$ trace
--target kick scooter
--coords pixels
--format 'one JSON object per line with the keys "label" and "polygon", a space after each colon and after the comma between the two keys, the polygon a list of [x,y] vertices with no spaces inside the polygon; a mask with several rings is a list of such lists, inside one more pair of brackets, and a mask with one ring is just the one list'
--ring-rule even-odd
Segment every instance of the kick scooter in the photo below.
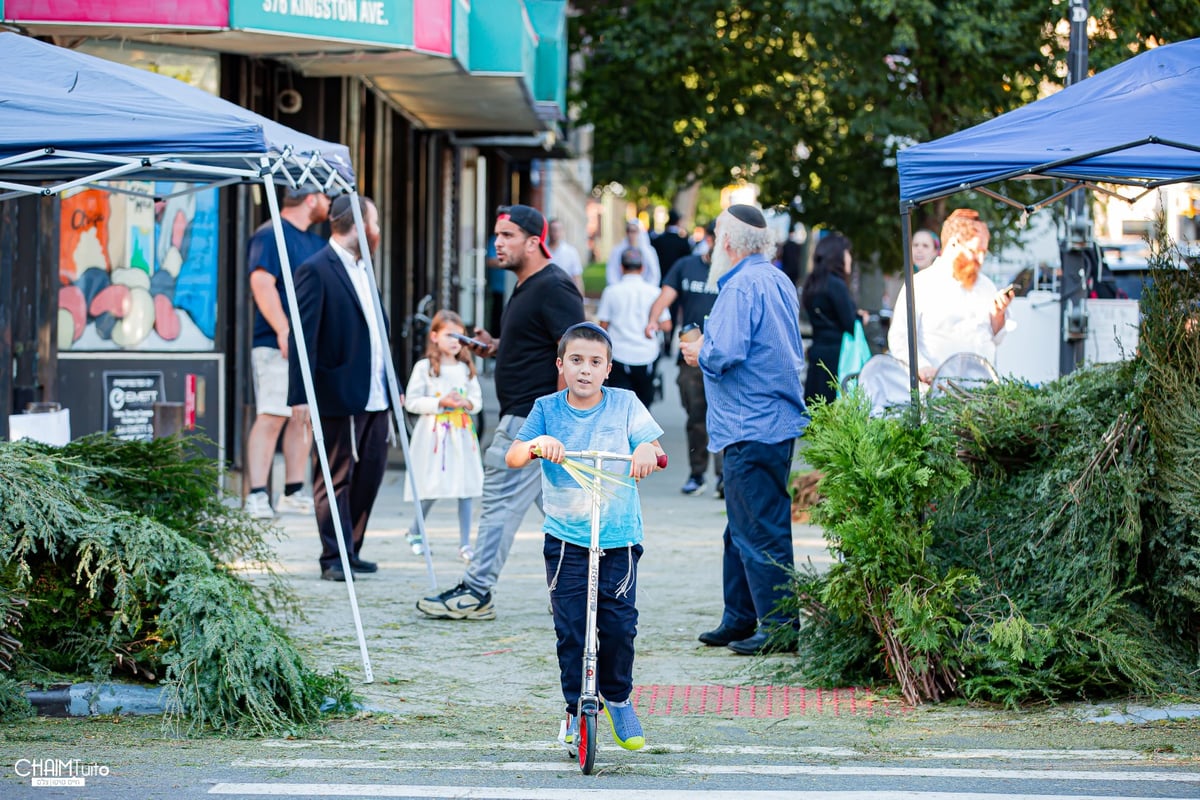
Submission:
{"label": "kick scooter", "polygon": [[[599,702],[596,670],[598,653],[597,618],[599,572],[601,552],[599,544],[601,494],[605,491],[600,474],[592,474],[582,478],[572,473],[573,478],[590,482],[591,498],[591,529],[587,589],[587,608],[584,649],[582,661],[582,685],[577,707],[578,733],[574,741],[566,746],[570,757],[577,758],[582,774],[592,774],[595,759]],[[605,460],[632,462],[632,455],[589,450],[564,452],[564,459],[590,460],[597,473]],[[665,453],[658,457],[656,468],[664,470],[669,460]],[[535,459],[540,455],[535,448],[529,452]],[[566,739],[565,720],[560,738]]]}

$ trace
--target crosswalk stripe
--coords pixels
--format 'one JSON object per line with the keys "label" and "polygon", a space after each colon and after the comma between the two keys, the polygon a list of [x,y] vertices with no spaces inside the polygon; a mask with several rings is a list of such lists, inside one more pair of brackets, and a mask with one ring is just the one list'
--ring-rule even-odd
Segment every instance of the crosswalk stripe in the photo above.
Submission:
{"label": "crosswalk stripe", "polygon": [[[739,765],[650,763],[623,759],[620,764],[624,773],[709,775],[752,774],[759,776],[925,777],[973,779],[1045,780],[1062,780],[1115,782],[1200,783],[1200,772],[1183,772],[1169,768],[1159,771],[1131,770],[1070,770],[966,768],[915,766],[900,767],[859,765],[770,765],[758,763]],[[245,759],[233,761],[233,766],[241,768],[379,770],[398,771],[421,770],[457,770],[518,772],[566,772],[578,769],[565,759],[562,763],[530,762],[377,760],[309,758]]]}
{"label": "crosswalk stripe", "polygon": [[[1191,757],[1173,753],[1156,753],[1151,756],[1142,751],[1119,749],[1058,750],[1040,749],[975,749],[953,750],[922,748],[899,748],[886,754],[892,757],[950,760],[994,759],[1010,760],[1085,761],[1174,761]],[[867,750],[845,747],[810,746],[804,747],[789,747],[765,745],[733,745],[711,746],[655,743],[647,746],[647,752],[707,755],[757,755],[791,757],[827,757],[856,758],[880,754],[878,749]],[[285,750],[315,750],[442,751],[478,749],[478,742],[403,742],[376,740],[293,740],[269,740],[261,743],[262,747]],[[563,747],[559,742],[494,742],[488,744],[489,749],[525,752],[549,752],[562,751]]]}
{"label": "crosswalk stripe", "polygon": [[[616,793],[624,800],[996,800],[1002,796],[1005,800],[1095,800],[1096,795],[995,794],[991,793],[929,792],[896,790],[868,791],[699,790],[695,789],[678,790],[594,789],[557,787],[552,789],[484,787],[455,787],[428,785],[273,783],[219,783],[210,788],[209,794],[221,795],[296,797],[442,798],[451,796],[459,800],[559,800],[566,796],[583,800],[610,800]],[[1105,796],[1104,800],[1164,800],[1160,798],[1124,796]]]}

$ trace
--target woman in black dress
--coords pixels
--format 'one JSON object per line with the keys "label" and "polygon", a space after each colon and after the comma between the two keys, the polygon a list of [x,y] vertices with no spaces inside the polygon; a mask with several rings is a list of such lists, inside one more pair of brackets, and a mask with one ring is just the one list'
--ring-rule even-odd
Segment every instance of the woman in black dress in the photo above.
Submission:
{"label": "woman in black dress", "polygon": [[801,289],[801,301],[812,327],[812,343],[808,352],[808,370],[805,385],[806,404],[822,396],[828,402],[832,402],[837,396],[834,384],[839,378],[837,372],[843,334],[852,333],[858,313],[848,285],[852,264],[851,246],[849,240],[841,234],[833,233],[822,237],[816,246],[812,267]]}

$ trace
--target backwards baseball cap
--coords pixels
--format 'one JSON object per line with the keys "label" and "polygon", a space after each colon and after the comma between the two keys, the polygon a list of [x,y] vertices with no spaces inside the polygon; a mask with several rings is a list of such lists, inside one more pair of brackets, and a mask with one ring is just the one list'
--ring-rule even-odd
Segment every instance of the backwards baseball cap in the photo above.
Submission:
{"label": "backwards baseball cap", "polygon": [[548,225],[546,219],[538,210],[526,205],[511,205],[499,207],[497,220],[508,220],[515,224],[529,235],[539,237],[539,247],[546,258],[553,258],[546,244]]}
{"label": "backwards baseball cap", "polygon": [[290,186],[286,188],[284,193],[286,198],[291,199],[300,199],[312,194],[320,194],[325,192],[321,187],[308,183],[293,187]]}
{"label": "backwards baseball cap", "polygon": [[743,204],[735,204],[728,207],[728,212],[734,217],[740,221],[752,227],[762,229],[767,227],[767,223],[761,210],[754,206]]}

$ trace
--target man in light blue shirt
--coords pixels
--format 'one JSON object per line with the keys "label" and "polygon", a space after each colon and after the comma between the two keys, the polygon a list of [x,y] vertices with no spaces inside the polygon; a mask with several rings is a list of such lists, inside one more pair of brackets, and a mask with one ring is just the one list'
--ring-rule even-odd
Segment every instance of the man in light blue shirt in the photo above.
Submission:
{"label": "man in light blue shirt", "polygon": [[[801,435],[809,420],[803,400],[804,357],[799,326],[799,307],[794,285],[765,255],[774,251],[774,238],[759,208],[735,204],[718,216],[710,279],[720,289],[701,338],[679,346],[686,362],[702,369],[708,403],[707,422],[710,452],[723,452],[727,524],[724,534],[724,611],[720,626],[699,636],[704,644],[729,647],[741,655],[795,646],[790,633],[795,621],[781,616],[774,606],[787,592],[788,572],[794,562],[791,528],[791,504],[787,486],[795,439]],[[775,628],[784,628],[779,637],[770,636]]]}

